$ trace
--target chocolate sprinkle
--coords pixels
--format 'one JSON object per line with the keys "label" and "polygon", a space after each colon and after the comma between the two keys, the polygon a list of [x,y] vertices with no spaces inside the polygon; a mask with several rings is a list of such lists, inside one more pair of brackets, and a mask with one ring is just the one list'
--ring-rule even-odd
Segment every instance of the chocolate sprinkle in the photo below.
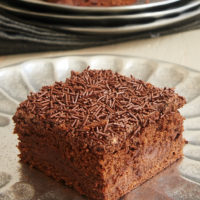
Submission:
{"label": "chocolate sprinkle", "polygon": [[[102,149],[107,150],[112,146],[116,144],[116,148],[124,143],[127,137],[134,138],[134,136],[139,134],[142,130],[150,124],[154,123],[168,113],[174,112],[185,104],[185,99],[177,95],[173,89],[167,88],[162,89],[155,87],[149,83],[144,82],[136,79],[132,76],[128,77],[115,73],[110,70],[91,70],[88,68],[81,73],[71,71],[71,77],[64,82],[57,82],[52,86],[45,86],[37,93],[31,93],[26,101],[22,102],[18,110],[23,110],[27,115],[27,119],[30,115],[34,117],[36,121],[45,121],[44,124],[54,124],[54,127],[66,127],[65,132],[61,131],[57,134],[65,134],[67,137],[80,139],[80,141],[84,141],[91,148],[96,149],[103,144],[105,145]],[[21,112],[17,112],[19,116]]]}

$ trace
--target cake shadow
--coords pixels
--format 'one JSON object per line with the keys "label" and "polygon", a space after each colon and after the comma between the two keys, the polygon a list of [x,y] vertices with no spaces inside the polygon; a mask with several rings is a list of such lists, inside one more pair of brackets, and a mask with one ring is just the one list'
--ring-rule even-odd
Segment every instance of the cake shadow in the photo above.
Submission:
{"label": "cake shadow", "polygon": [[186,200],[191,199],[200,200],[200,186],[195,183],[189,181],[182,177],[179,171],[179,166],[183,160],[183,158],[177,161],[163,171],[158,174],[140,186],[133,190],[122,198],[121,200],[131,200],[135,199],[140,200],[152,199],[157,200],[168,200],[177,199]]}
{"label": "cake shadow", "polygon": [[[17,183],[25,183],[33,188],[34,192],[34,197],[30,200],[85,200],[87,199],[81,196],[77,193],[77,192],[66,186],[62,183],[59,183],[54,180],[50,177],[47,176],[38,170],[33,168],[30,168],[30,166],[21,162],[21,168],[19,169],[20,177],[20,182]],[[22,192],[26,194],[26,191]]]}
{"label": "cake shadow", "polygon": [[[77,192],[66,186],[62,183],[58,183],[51,178],[45,175],[37,169],[31,168],[27,164],[21,163],[21,167],[19,171],[20,175],[20,181],[16,184],[20,184],[24,183],[30,187],[32,187],[34,191],[34,196],[31,200],[86,200],[86,197],[80,196]],[[166,193],[166,189],[169,189],[169,187],[175,187],[178,182],[184,183],[184,179],[180,177],[180,175],[178,171],[178,167],[181,161],[181,159],[151,179],[135,189],[120,199],[123,200],[130,200],[134,199],[141,200],[146,198],[164,200],[170,199],[169,198]],[[23,194],[26,195],[26,191],[24,191]]]}
{"label": "cake shadow", "polygon": [[163,200],[168,200],[170,199],[166,193],[165,192],[165,188],[169,185],[170,185],[174,184],[175,180],[180,178],[180,175],[178,171],[178,167],[180,164],[182,160],[183,159],[180,159],[155,176],[150,179],[140,186],[133,190],[131,192],[124,196],[124,200],[129,200],[133,199],[142,200],[146,199]]}
{"label": "cake shadow", "polygon": [[[160,200],[167,200],[180,198],[184,200],[192,197],[193,199],[200,200],[200,186],[196,184],[184,179],[181,175],[178,168],[181,163],[183,159],[180,159],[170,166],[140,186],[133,190],[119,200],[130,200],[134,199],[141,200],[149,199]],[[31,187],[34,195],[30,200],[86,200],[87,198],[80,196],[77,192],[66,186],[62,183],[58,183],[38,170],[31,168],[27,164],[21,163],[21,168],[19,169],[20,177],[20,181],[14,185],[15,191],[18,185],[23,185],[23,192],[18,194],[21,199],[30,199],[22,197],[29,195],[30,197]]]}

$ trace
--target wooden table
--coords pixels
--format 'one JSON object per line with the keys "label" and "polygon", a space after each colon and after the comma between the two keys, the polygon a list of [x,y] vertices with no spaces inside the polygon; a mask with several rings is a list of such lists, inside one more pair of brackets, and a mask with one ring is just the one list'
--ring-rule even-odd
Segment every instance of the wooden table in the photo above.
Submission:
{"label": "wooden table", "polygon": [[26,54],[17,55],[9,56],[0,56],[0,67],[27,60],[36,58],[56,56],[60,56],[80,54],[115,54],[136,56],[143,57],[152,58],[184,65],[193,69],[200,71],[200,29],[192,31],[170,35],[162,37],[156,37],[154,38],[141,40],[124,42],[125,43],[119,43],[112,45],[93,48],[81,49],[81,50],[53,52],[42,53]]}

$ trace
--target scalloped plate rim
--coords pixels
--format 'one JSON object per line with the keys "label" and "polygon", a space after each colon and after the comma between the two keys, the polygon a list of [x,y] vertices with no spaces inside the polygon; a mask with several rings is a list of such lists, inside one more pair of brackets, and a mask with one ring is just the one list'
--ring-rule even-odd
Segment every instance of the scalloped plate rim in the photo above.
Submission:
{"label": "scalloped plate rim", "polygon": [[31,58],[33,59],[28,58],[25,60],[3,66],[0,66],[0,71],[4,69],[11,68],[17,68],[21,66],[19,65],[23,65],[32,62],[36,62],[46,60],[44,61],[49,60],[54,59],[52,60],[65,58],[72,57],[98,57],[102,56],[111,57],[119,58],[119,57],[123,59],[124,58],[131,59],[137,59],[145,61],[150,61],[159,63],[168,64],[168,65],[173,64],[177,67],[179,67],[183,68],[188,71],[198,73],[200,76],[200,71],[193,69],[190,68],[184,65],[171,62],[167,61],[165,61],[158,59],[153,59],[145,57],[139,56],[126,55],[120,54],[73,54],[69,55],[64,55],[52,56],[50,57],[46,56],[39,58]]}

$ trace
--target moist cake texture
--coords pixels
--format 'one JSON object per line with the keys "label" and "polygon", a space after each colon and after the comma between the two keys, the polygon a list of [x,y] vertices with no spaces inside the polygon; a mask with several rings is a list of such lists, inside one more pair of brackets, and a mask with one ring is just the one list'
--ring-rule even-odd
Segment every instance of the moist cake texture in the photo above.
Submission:
{"label": "moist cake texture", "polygon": [[129,5],[133,4],[138,0],[49,0],[47,1],[58,3],[71,5],[78,6],[118,6]]}
{"label": "moist cake texture", "polygon": [[149,83],[146,83],[133,77],[126,77],[110,70],[91,70],[88,68],[80,73],[71,71],[71,77],[67,78],[65,82],[57,82],[51,86],[45,86],[37,93],[31,93],[25,101],[20,104],[13,118],[15,125],[14,133],[18,134],[20,155],[21,161],[40,170],[57,181],[64,182],[66,185],[71,186],[81,194],[86,195],[89,199],[106,200],[116,200],[152,177],[184,155],[182,151],[185,141],[182,136],[183,128],[183,118],[178,111],[186,102],[184,98],[175,93],[173,89],[166,88],[162,89],[155,87]]}

